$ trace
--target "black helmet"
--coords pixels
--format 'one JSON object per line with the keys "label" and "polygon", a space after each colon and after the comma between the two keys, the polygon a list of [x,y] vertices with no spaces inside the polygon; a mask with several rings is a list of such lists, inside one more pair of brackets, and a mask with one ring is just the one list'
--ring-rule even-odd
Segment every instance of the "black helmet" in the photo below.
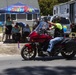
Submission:
{"label": "black helmet", "polygon": [[53,22],[56,23],[60,23],[61,19],[61,17],[60,16],[56,16],[55,18],[54,16]]}

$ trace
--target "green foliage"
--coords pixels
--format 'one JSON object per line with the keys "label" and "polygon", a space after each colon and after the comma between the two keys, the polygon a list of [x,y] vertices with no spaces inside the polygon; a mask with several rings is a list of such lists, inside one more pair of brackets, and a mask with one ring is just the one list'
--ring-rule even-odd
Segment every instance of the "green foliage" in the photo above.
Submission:
{"label": "green foliage", "polygon": [[42,15],[48,15],[48,14],[52,15],[52,10],[54,5],[58,3],[58,1],[54,0],[40,0],[39,3],[41,14]]}
{"label": "green foliage", "polygon": [[41,15],[49,15],[47,14],[52,15],[53,13],[53,6],[57,4],[69,1],[70,0],[39,0],[39,3]]}
{"label": "green foliage", "polygon": [[59,3],[63,3],[66,2],[71,0],[58,0]]}
{"label": "green foliage", "polygon": [[0,33],[2,33],[2,27],[0,27]]}

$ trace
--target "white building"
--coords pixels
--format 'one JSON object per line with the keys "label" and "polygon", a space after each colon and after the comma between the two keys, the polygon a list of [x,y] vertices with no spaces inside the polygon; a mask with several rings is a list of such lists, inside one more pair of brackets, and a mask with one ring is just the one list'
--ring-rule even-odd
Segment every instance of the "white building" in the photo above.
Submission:
{"label": "white building", "polygon": [[[32,25],[34,20],[38,18],[40,14],[40,10],[38,2],[38,0],[0,0],[0,22],[5,22],[7,17],[9,16],[13,19],[12,20],[19,22],[23,22],[27,24]],[[2,9],[5,8],[9,9],[9,6],[11,6],[16,4],[19,3],[17,4],[21,3],[26,5],[24,6],[27,6],[39,9],[39,12],[37,13],[28,13],[30,14],[24,13],[13,13],[5,12],[1,12]],[[20,6],[17,5],[17,7],[15,6],[14,8],[10,8],[12,9],[10,10],[15,9],[15,10],[18,9],[18,11],[20,11],[22,7],[19,9]]]}
{"label": "white building", "polygon": [[76,0],[72,0],[65,3],[62,3],[58,5],[55,5],[53,9],[53,15],[60,15],[61,16],[70,18],[71,22],[75,22],[76,24]]}

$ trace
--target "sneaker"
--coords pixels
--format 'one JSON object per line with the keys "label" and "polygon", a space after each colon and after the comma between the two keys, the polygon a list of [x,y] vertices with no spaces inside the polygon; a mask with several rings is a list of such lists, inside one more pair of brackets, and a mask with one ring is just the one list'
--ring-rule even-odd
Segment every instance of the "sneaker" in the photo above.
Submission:
{"label": "sneaker", "polygon": [[49,56],[49,52],[48,51],[44,52],[46,51],[43,51],[43,54]]}

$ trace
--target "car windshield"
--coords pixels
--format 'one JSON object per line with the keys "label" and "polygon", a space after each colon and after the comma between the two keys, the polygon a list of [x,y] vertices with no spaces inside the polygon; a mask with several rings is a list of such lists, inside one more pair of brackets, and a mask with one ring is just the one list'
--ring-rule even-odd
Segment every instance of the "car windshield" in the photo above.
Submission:
{"label": "car windshield", "polygon": [[69,19],[61,17],[61,24],[69,24],[70,23]]}
{"label": "car windshield", "polygon": [[[64,17],[60,17],[61,21],[61,24],[70,24],[70,20],[69,19]],[[53,21],[56,17],[55,15],[52,19],[52,23]]]}
{"label": "car windshield", "polygon": [[45,30],[49,27],[48,23],[47,23],[43,21],[41,21],[37,27],[36,27],[34,31],[38,31],[37,32],[41,30],[41,29],[45,29]]}
{"label": "car windshield", "polygon": [[48,17],[48,21],[50,21],[51,17]]}
{"label": "car windshield", "polygon": [[46,20],[46,18],[49,22],[51,18],[50,16],[47,16],[42,19]]}

